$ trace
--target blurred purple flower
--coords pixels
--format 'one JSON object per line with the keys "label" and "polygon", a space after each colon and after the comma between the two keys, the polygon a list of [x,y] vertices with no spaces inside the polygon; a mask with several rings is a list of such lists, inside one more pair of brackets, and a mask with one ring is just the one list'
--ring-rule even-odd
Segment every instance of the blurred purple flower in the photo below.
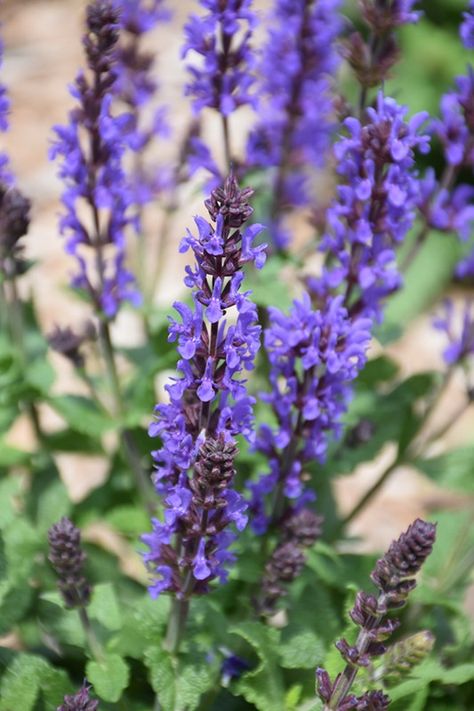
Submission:
{"label": "blurred purple flower", "polygon": [[463,14],[463,21],[460,26],[460,34],[462,41],[464,45],[467,49],[474,49],[474,1],[470,0],[467,10]]}
{"label": "blurred purple flower", "polygon": [[460,363],[470,356],[474,355],[474,304],[472,300],[466,300],[464,306],[462,317],[458,323],[458,315],[453,303],[450,299],[446,299],[444,303],[444,315],[440,315],[434,320],[433,324],[435,328],[445,333],[448,340],[448,345],[443,352],[443,358],[448,366],[452,366]]}
{"label": "blurred purple flower", "polygon": [[[137,227],[129,212],[132,198],[123,166],[125,147],[124,134],[131,117],[126,114],[114,115],[112,111],[113,97],[111,93],[116,80],[115,65],[115,50],[119,35],[119,15],[112,2],[96,0],[87,7],[87,30],[83,42],[91,78],[81,71],[69,91],[78,105],[69,113],[69,124],[55,127],[56,139],[50,150],[51,160],[59,158],[59,176],[66,185],[61,199],[65,210],[60,220],[60,231],[66,238],[66,251],[75,257],[77,269],[72,279],[72,286],[86,290],[98,309],[102,309],[107,318],[113,318],[124,300],[138,304],[140,299],[132,276],[125,266],[126,230]],[[88,209],[90,221],[84,219],[83,205]],[[89,258],[91,249],[95,259]]]}

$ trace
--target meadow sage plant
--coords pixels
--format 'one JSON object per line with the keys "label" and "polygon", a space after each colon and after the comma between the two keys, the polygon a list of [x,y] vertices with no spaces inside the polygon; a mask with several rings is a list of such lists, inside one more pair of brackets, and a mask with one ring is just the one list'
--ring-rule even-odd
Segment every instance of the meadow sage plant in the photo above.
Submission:
{"label": "meadow sage plant", "polygon": [[[65,36],[55,49],[54,85],[81,33],[67,3],[43,2],[27,53],[20,38],[33,27],[26,3],[7,3],[0,54],[0,260],[0,711],[127,709],[131,711],[437,711],[473,709],[472,633],[468,615],[474,544],[471,507],[474,448],[468,438],[474,393],[473,233],[474,69],[465,65],[473,46],[473,2],[394,0],[187,0],[88,0],[82,32],[83,66],[69,90],[73,104],[64,125],[55,125],[49,151],[60,178],[58,235],[75,271],[62,274],[46,236],[53,183],[35,161],[42,122],[27,134],[25,121],[49,93],[49,73],[33,67],[46,89],[21,88],[32,58],[43,56],[42,15]],[[364,592],[369,574],[375,589]]]}

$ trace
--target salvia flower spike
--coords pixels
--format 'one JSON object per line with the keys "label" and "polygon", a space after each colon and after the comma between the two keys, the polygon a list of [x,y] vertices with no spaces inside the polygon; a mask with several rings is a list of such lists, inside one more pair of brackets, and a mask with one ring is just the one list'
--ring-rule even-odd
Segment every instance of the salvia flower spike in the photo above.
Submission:
{"label": "salvia flower spike", "polygon": [[90,698],[89,694],[91,687],[86,684],[84,684],[82,688],[75,694],[71,695],[66,695],[62,704],[57,709],[57,711],[97,711],[99,708],[99,701]]}
{"label": "salvia flower spike", "polygon": [[[76,271],[71,285],[86,291],[97,309],[110,319],[115,316],[122,302],[127,301],[137,304],[140,300],[133,278],[125,266],[126,248],[126,232],[136,226],[129,210],[133,199],[123,167],[123,158],[126,147],[125,136],[130,117],[125,113],[115,115],[112,110],[113,88],[116,81],[116,49],[119,36],[119,14],[112,0],[94,0],[87,7],[86,29],[83,44],[90,76],[80,71],[70,91],[78,105],[70,112],[68,125],[55,127],[56,139],[50,151],[51,159],[60,158],[59,175],[65,186],[62,198],[64,212],[60,221],[60,231],[66,238],[66,251],[76,258]],[[89,220],[84,219],[84,208],[88,212]]]}
{"label": "salvia flower spike", "polygon": [[409,594],[416,585],[415,577],[432,550],[436,535],[436,525],[417,518],[397,540],[393,541],[385,555],[378,561],[370,577],[378,590],[377,596],[363,592],[357,594],[355,604],[350,613],[353,622],[361,628],[354,646],[350,644],[343,638],[335,644],[346,663],[344,671],[332,682],[324,669],[317,670],[318,692],[327,710],[348,711],[352,709],[366,708],[385,709],[389,703],[387,697],[379,692],[367,692],[373,696],[372,702],[375,706],[360,706],[361,700],[349,693],[360,666],[368,667],[372,658],[384,654],[386,650],[384,642],[399,625],[398,620],[387,618],[387,613],[405,606]]}
{"label": "salvia flower spike", "polygon": [[275,246],[279,249],[288,247],[289,237],[282,219],[288,208],[310,204],[312,197],[309,189],[311,168],[321,168],[326,157],[334,124],[334,111],[331,81],[339,62],[334,40],[342,27],[339,12],[340,0],[276,0],[268,20],[270,28],[260,64],[258,91],[259,99],[258,110],[259,120],[250,135],[247,147],[247,162],[250,166],[274,170],[273,198],[271,212],[274,221],[270,228]]}
{"label": "salvia flower spike", "polygon": [[67,608],[84,608],[89,604],[91,595],[91,588],[83,573],[86,556],[81,546],[81,536],[80,531],[67,517],[63,517],[58,523],[53,525],[48,531],[49,551],[49,560],[53,566],[58,576],[58,586]]}
{"label": "salvia flower spike", "polygon": [[[182,321],[170,320],[169,340],[176,341],[181,358],[178,363],[179,376],[167,388],[170,402],[156,406],[157,420],[150,426],[150,434],[161,438],[162,446],[154,455],[156,465],[155,484],[165,503],[165,522],[153,521],[153,532],[142,537],[151,551],[144,557],[155,580],[150,589],[153,597],[168,589],[185,599],[191,592],[205,592],[212,578],[226,579],[226,563],[233,559],[227,549],[235,536],[227,528],[233,522],[240,531],[246,524],[246,504],[232,487],[236,449],[233,438],[239,433],[251,441],[253,437],[253,399],[247,394],[243,372],[252,369],[260,334],[255,305],[250,301],[248,292],[242,290],[243,275],[242,266],[249,261],[261,268],[265,260],[265,245],[254,246],[253,241],[263,228],[260,224],[241,229],[252,213],[248,200],[253,192],[249,189],[240,190],[234,176],[230,175],[222,188],[214,190],[206,204],[212,223],[200,217],[195,218],[198,236],[189,232],[182,242],[181,251],[193,250],[195,266],[186,268],[185,284],[192,289],[193,306],[178,302],[174,305]],[[230,324],[225,315],[234,307],[236,312],[236,320]],[[180,543],[174,547],[176,536]]]}

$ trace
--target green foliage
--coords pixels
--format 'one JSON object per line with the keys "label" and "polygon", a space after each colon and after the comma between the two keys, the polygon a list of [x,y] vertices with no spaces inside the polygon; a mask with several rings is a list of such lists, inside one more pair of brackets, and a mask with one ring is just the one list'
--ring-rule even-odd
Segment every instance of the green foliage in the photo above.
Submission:
{"label": "green foliage", "polygon": [[120,699],[129,682],[129,668],[123,658],[116,654],[108,654],[97,661],[89,661],[86,666],[86,674],[88,679],[93,686],[97,695],[105,701],[116,702]]}
{"label": "green foliage", "polygon": [[23,711],[32,711],[38,707],[37,703],[41,700],[47,709],[52,708],[70,691],[70,683],[64,671],[52,667],[44,658],[30,654],[22,653],[17,655],[13,662],[8,667],[0,683],[0,711],[15,711],[19,708]]}

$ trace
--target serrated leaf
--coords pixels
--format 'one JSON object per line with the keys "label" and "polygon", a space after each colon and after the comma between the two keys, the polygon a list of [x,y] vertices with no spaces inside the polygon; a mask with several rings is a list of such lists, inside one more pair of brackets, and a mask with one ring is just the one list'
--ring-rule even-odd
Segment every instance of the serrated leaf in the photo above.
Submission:
{"label": "serrated leaf", "polygon": [[95,437],[99,437],[115,426],[114,421],[98,408],[93,401],[85,397],[77,395],[64,395],[51,398],[48,401],[52,408],[58,412],[71,427],[81,433]]}
{"label": "serrated leaf", "polygon": [[260,711],[284,711],[284,688],[277,656],[280,634],[278,630],[266,626],[257,622],[246,622],[231,628],[230,633],[240,636],[252,646],[258,655],[260,662],[256,668],[246,673],[235,685],[232,692],[243,696],[248,702],[253,704]]}
{"label": "serrated leaf", "polygon": [[149,676],[151,685],[156,694],[163,708],[173,710],[175,707],[176,694],[175,681],[175,674],[172,656],[167,652],[159,647],[155,647],[145,651],[144,661],[150,672]]}
{"label": "serrated leaf", "polygon": [[107,654],[104,658],[99,661],[89,661],[86,666],[86,674],[87,678],[93,686],[97,695],[105,701],[116,702],[120,699],[129,682],[129,668],[123,658],[115,654]]}
{"label": "serrated leaf", "polygon": [[64,671],[56,669],[49,665],[47,661],[38,656],[29,654],[19,654],[8,668],[0,683],[0,711],[16,711],[20,709],[24,711],[32,711],[41,692],[50,706],[57,701],[61,701],[69,686],[68,678]]}
{"label": "serrated leaf", "polygon": [[94,586],[90,604],[88,608],[88,612],[91,618],[96,620],[105,627],[111,631],[115,631],[121,628],[122,622],[122,617],[117,596],[114,587],[112,583],[101,583]]}
{"label": "serrated leaf", "polygon": [[156,647],[145,651],[145,662],[150,671],[150,682],[163,708],[170,711],[186,709],[188,711],[193,711],[198,708],[201,697],[215,685],[215,674],[210,666],[203,658],[200,662],[196,657],[191,662],[188,656],[177,659],[161,648]]}
{"label": "serrated leaf", "polygon": [[309,630],[294,633],[291,637],[280,644],[279,651],[281,658],[281,664],[284,668],[291,669],[314,669],[323,662],[325,654],[325,646],[317,635],[313,632]]}

